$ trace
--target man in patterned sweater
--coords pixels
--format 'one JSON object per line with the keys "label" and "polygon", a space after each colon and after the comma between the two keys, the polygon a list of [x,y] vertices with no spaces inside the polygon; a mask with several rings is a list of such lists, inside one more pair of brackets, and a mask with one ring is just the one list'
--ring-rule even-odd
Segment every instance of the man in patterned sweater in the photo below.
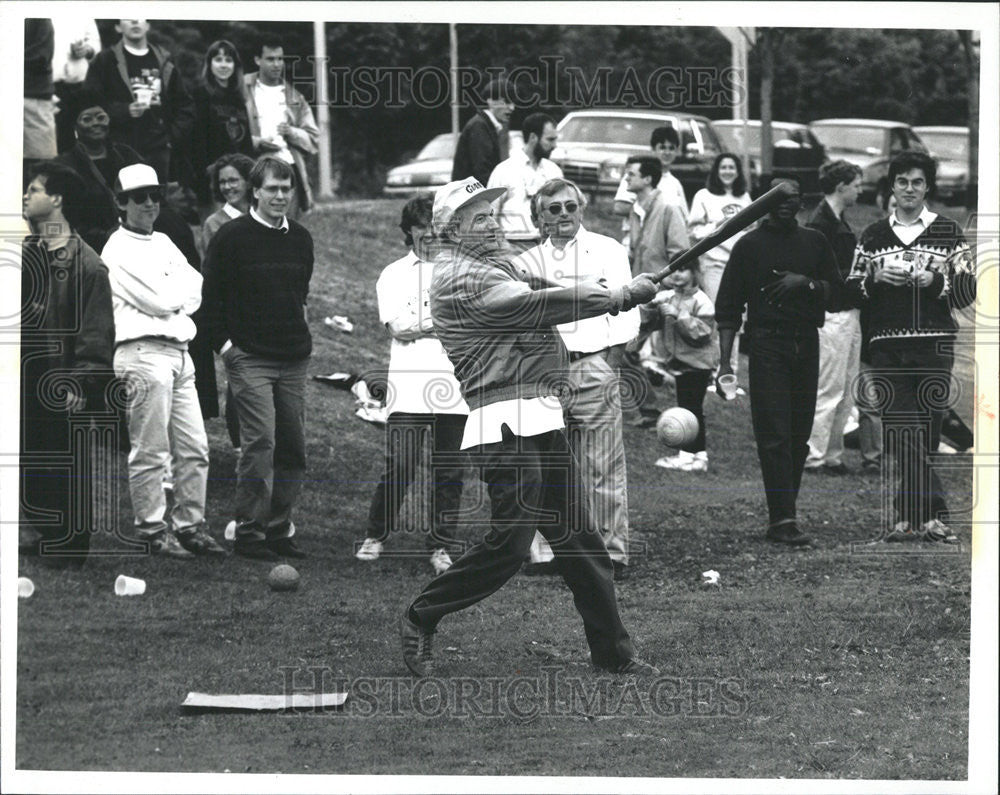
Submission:
{"label": "man in patterned sweater", "polygon": [[926,154],[907,151],[896,156],[890,164],[888,178],[898,207],[890,216],[869,226],[862,234],[846,286],[858,300],[868,303],[870,322],[870,349],[875,381],[884,384],[882,407],[884,449],[896,457],[900,477],[895,500],[895,521],[884,540],[901,541],[917,538],[937,543],[957,543],[957,538],[939,517],[947,512],[942,485],[929,458],[931,438],[938,439],[943,409],[950,405],[951,372],[958,326],[951,311],[972,305],[976,292],[974,258],[957,222],[928,210],[925,200],[935,189],[936,163]]}

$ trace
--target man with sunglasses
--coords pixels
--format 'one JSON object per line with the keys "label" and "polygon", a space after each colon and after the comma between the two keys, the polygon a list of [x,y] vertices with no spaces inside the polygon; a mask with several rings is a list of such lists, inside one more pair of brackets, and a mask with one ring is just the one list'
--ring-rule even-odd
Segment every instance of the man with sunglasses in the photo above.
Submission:
{"label": "man with sunglasses", "polygon": [[885,529],[884,541],[895,542],[919,539],[933,543],[957,544],[959,540],[941,518],[947,514],[944,489],[930,457],[939,438],[943,416],[951,404],[951,372],[959,327],[951,311],[971,306],[977,296],[975,258],[957,222],[929,210],[925,200],[934,193],[937,163],[923,152],[904,151],[890,161],[888,177],[896,207],[889,217],[876,222],[863,231],[846,285],[856,301],[867,304],[871,376],[887,386],[882,404],[883,450],[897,458],[899,483],[894,502],[895,522]]}
{"label": "man with sunglasses", "polygon": [[[580,464],[582,480],[595,523],[611,556],[616,580],[626,577],[628,561],[628,520],[626,468],[619,389],[619,373],[625,345],[638,335],[640,322],[638,307],[615,315],[607,314],[560,324],[557,328],[570,357],[566,377],[568,387],[562,399],[570,444]],[[632,279],[627,249],[614,239],[589,231],[581,224],[587,200],[574,182],[556,178],[542,185],[532,200],[531,216],[544,241],[515,260],[514,267],[539,276],[552,285],[570,287],[587,278],[602,280],[610,289],[627,285]],[[532,551],[532,564],[552,559],[544,538],[536,535]]]}
{"label": "man with sunglasses", "polygon": [[[110,237],[101,255],[109,270],[116,330],[114,362],[115,374],[130,385],[126,410],[131,448],[128,458],[129,484],[136,531],[155,554],[188,559],[195,555],[224,556],[224,549],[207,533],[204,518],[209,458],[208,442],[195,385],[195,369],[188,348],[197,331],[191,316],[200,306],[202,278],[168,237],[153,230],[164,198],[157,172],[148,165],[134,164],[120,170],[114,187],[123,224]],[[174,500],[168,525],[164,479],[169,462],[172,466]]]}

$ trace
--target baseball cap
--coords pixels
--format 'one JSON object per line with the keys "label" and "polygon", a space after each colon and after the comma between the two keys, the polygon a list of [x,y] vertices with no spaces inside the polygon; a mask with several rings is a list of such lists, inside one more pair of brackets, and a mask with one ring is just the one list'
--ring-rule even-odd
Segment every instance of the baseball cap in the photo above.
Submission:
{"label": "baseball cap", "polygon": [[448,224],[455,212],[472,202],[482,199],[492,203],[506,192],[506,188],[499,187],[493,188],[486,188],[474,177],[469,177],[465,179],[448,183],[437,190],[434,200],[432,225],[434,233],[440,233]]}
{"label": "baseball cap", "polygon": [[116,193],[126,193],[140,188],[151,187],[162,187],[155,170],[151,166],[143,164],[134,164],[120,169],[116,182]]}

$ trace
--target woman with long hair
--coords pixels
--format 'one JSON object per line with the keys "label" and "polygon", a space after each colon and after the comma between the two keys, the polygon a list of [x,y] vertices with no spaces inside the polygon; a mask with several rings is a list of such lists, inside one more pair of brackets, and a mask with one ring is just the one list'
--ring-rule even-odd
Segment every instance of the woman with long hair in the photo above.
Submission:
{"label": "woman with long hair", "polygon": [[[725,151],[714,158],[705,188],[698,191],[693,198],[688,220],[688,232],[692,244],[705,238],[734,215],[752,202],[739,156]],[[699,260],[701,288],[714,305],[724,271],[734,244],[747,230],[743,230],[701,256]],[[738,346],[734,345],[732,357],[733,372],[737,372],[738,356]],[[711,392],[714,385],[708,387]]]}
{"label": "woman with long hair", "polygon": [[237,153],[252,156],[253,150],[247,106],[242,63],[238,52],[233,44],[225,39],[211,43],[206,53],[200,82],[193,91],[195,118],[191,141],[192,163],[196,177],[196,189],[201,205],[210,205],[211,197],[207,170],[221,155]]}

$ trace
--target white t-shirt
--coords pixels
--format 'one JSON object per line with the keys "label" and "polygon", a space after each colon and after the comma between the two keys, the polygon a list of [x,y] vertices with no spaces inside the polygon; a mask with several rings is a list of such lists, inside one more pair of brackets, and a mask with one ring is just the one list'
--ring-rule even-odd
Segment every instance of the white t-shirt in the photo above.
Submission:
{"label": "white t-shirt", "polygon": [[[425,414],[469,414],[469,408],[461,395],[460,386],[454,374],[454,369],[439,340],[433,334],[433,324],[430,313],[429,289],[434,265],[420,260],[413,251],[386,267],[377,281],[376,288],[380,321],[388,326],[392,335],[388,379],[387,414],[398,412]],[[397,335],[413,338],[400,339]]]}
{"label": "white t-shirt", "polygon": [[[692,242],[697,242],[705,238],[723,222],[739,212],[751,203],[750,194],[746,192],[740,196],[714,194],[706,189],[701,189],[694,195],[688,219],[688,230]],[[738,233],[703,255],[701,259],[703,264],[720,264],[724,266],[728,261],[733,245],[748,229]]]}
{"label": "white t-shirt", "polygon": [[564,177],[560,167],[547,158],[541,158],[536,166],[532,166],[528,155],[522,150],[518,150],[496,166],[489,179],[487,188],[503,187],[508,190],[503,198],[499,218],[499,222],[508,240],[538,240],[539,231],[532,221],[530,211],[530,200],[548,180]]}
{"label": "white t-shirt", "polygon": [[287,121],[287,103],[284,85],[268,86],[258,79],[254,86],[254,98],[257,108],[261,138],[281,146],[281,151],[270,153],[291,164],[295,162],[284,137],[278,133],[278,125]]}

